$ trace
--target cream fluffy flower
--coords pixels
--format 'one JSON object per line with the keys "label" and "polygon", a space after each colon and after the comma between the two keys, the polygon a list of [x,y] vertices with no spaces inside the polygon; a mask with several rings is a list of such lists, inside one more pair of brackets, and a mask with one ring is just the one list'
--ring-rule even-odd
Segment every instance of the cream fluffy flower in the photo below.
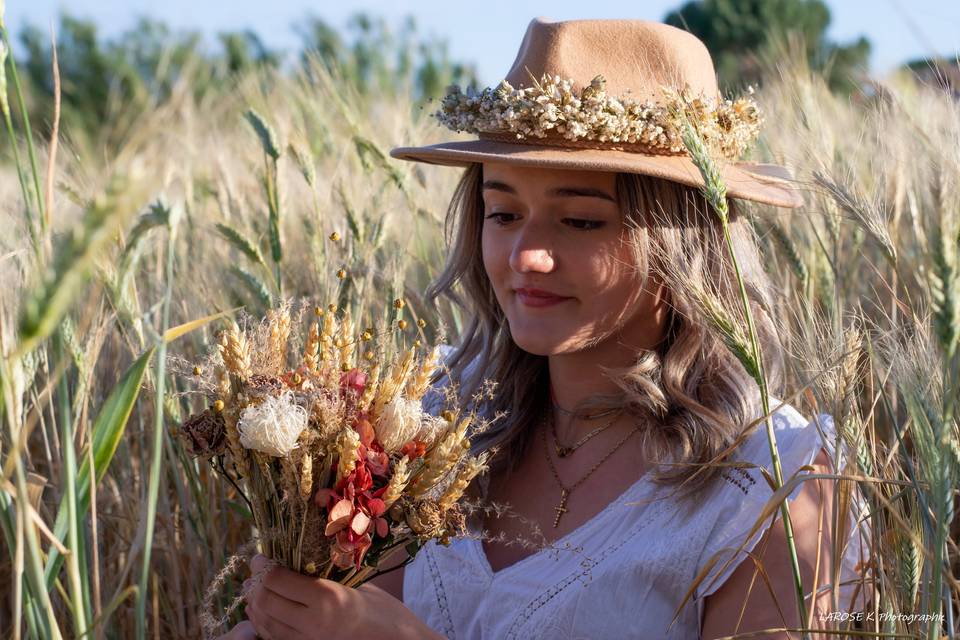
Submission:
{"label": "cream fluffy flower", "polygon": [[383,414],[375,427],[377,438],[387,452],[397,451],[406,443],[413,439],[417,439],[429,444],[435,440],[438,434],[446,428],[446,422],[441,418],[423,412],[421,400],[405,398],[399,394],[384,406]]}
{"label": "cream fluffy flower", "polygon": [[449,425],[445,419],[439,416],[424,414],[420,422],[418,431],[415,433],[414,437],[430,446],[443,434],[447,431]]}
{"label": "cream fluffy flower", "polygon": [[387,452],[396,451],[417,434],[422,413],[421,401],[409,399],[398,394],[384,406],[383,413],[375,428],[377,438]]}
{"label": "cream fluffy flower", "polygon": [[237,425],[241,443],[244,447],[262,452],[277,457],[285,457],[296,445],[300,434],[307,427],[308,415],[304,408],[294,403],[292,393],[288,391],[278,396],[269,396],[259,405],[247,407],[241,415]]}

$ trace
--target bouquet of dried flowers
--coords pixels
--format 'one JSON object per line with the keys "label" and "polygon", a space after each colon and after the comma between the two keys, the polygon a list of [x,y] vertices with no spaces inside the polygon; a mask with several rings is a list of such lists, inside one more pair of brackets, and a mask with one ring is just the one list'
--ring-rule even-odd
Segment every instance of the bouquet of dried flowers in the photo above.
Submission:
{"label": "bouquet of dried flowers", "polygon": [[411,348],[391,354],[373,344],[373,329],[356,331],[348,308],[337,318],[335,306],[317,309],[301,349],[292,349],[290,304],[269,312],[266,320],[252,330],[242,330],[235,322],[223,333],[206,371],[197,365],[192,376],[206,378],[211,407],[185,420],[178,431],[190,453],[208,458],[221,476],[243,495],[249,506],[263,552],[273,560],[299,572],[356,586],[376,575],[377,567],[396,552],[412,555],[432,537],[448,545],[450,536],[465,534],[465,516],[458,503],[471,480],[485,469],[490,452],[470,456],[467,428],[477,417],[449,407],[437,416],[423,412],[422,399],[439,364],[439,347],[423,350],[418,339]]}

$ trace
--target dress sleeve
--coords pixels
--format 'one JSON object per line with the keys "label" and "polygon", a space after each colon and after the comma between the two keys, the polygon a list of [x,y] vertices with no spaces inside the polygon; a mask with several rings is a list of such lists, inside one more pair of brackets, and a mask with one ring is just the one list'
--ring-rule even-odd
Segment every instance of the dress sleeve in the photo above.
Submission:
{"label": "dress sleeve", "polygon": [[[697,575],[710,563],[716,553],[716,560],[694,593],[701,621],[704,599],[719,589],[753,549],[770,527],[772,516],[767,516],[755,532],[748,536],[772,495],[772,490],[758,469],[728,469],[717,492],[713,526],[697,564]],[[795,408],[787,406],[775,413],[773,417],[784,480],[788,479],[802,466],[812,464],[822,448],[826,449],[829,458],[833,463],[837,440],[835,427],[831,416],[823,413],[809,423]],[[852,611],[864,606],[865,594],[859,584],[861,563],[869,549],[868,537],[871,531],[864,517],[867,509],[859,491],[855,489],[851,507],[849,533],[842,556],[839,593],[841,610]],[[740,458],[764,467],[773,475],[766,429],[761,424],[742,446]],[[838,473],[843,473],[846,466],[847,448],[842,445]],[[787,498],[792,503],[804,488],[801,482]],[[821,588],[828,581],[829,577],[819,579]],[[739,554],[736,549],[746,540]]]}

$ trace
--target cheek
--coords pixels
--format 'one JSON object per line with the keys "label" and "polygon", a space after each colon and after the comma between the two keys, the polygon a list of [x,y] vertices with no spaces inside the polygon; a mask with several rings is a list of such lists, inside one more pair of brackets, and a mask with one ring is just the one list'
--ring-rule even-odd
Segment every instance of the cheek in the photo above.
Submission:
{"label": "cheek", "polygon": [[631,259],[629,253],[621,248],[619,242],[609,241],[591,243],[584,241],[575,247],[571,247],[565,252],[566,258],[565,262],[570,266],[570,271],[577,274],[581,280],[581,286],[585,285],[599,294],[612,289],[622,289],[629,278]]}
{"label": "cheek", "polygon": [[577,272],[584,275],[580,287],[586,287],[586,291],[593,293],[593,298],[596,305],[610,311],[620,311],[635,307],[642,297],[639,274],[635,266],[635,257],[629,247],[617,242],[590,253],[579,253]]}
{"label": "cheek", "polygon": [[495,284],[499,274],[507,264],[507,257],[504,256],[504,248],[501,242],[497,241],[494,235],[483,231],[481,239],[481,256],[486,272],[491,279]]}

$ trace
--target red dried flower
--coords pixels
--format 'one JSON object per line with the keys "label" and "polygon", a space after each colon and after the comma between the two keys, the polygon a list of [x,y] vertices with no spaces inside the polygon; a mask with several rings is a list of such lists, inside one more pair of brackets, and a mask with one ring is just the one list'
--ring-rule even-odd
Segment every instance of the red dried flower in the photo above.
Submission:
{"label": "red dried flower", "polygon": [[362,412],[353,425],[354,430],[358,431],[362,445],[368,448],[371,447],[375,437],[375,430],[367,418],[367,414]]}
{"label": "red dried flower", "polygon": [[355,565],[358,571],[366,552],[372,544],[372,534],[385,538],[389,533],[389,523],[383,516],[386,509],[381,496],[386,491],[386,486],[371,492],[373,484],[371,474],[362,456],[353,471],[339,481],[334,489],[325,488],[318,490],[314,498],[317,505],[328,510],[328,517],[324,532],[326,536],[335,536],[331,549],[331,559],[338,568],[348,568]]}
{"label": "red dried flower", "polygon": [[365,389],[367,381],[367,374],[356,367],[349,371],[342,373],[340,380],[340,387],[343,392],[351,391],[358,395],[362,394]]}
{"label": "red dried flower", "polygon": [[415,439],[408,442],[402,446],[401,451],[402,454],[407,456],[411,461],[426,454],[426,443],[416,439]]}

